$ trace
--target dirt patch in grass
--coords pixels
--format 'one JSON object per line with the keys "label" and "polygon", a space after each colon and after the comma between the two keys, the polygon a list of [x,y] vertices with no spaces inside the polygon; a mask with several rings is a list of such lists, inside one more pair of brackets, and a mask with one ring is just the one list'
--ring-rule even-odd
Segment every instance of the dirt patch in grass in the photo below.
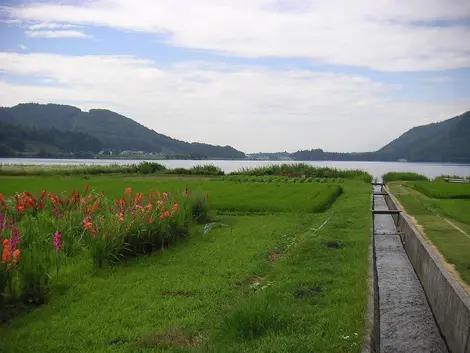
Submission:
{"label": "dirt patch in grass", "polygon": [[195,348],[201,345],[202,341],[202,336],[197,336],[192,339],[187,338],[181,330],[177,328],[170,328],[165,331],[146,334],[141,337],[138,342],[139,346],[145,348],[168,347],[168,346],[179,347]]}
{"label": "dirt patch in grass", "polygon": [[294,296],[297,298],[303,298],[305,297],[317,295],[322,293],[322,288],[317,286],[313,286],[308,288],[303,288],[299,289],[294,292]]}
{"label": "dirt patch in grass", "polygon": [[343,245],[336,241],[329,241],[325,243],[326,247],[328,248],[339,249],[343,247]]}
{"label": "dirt patch in grass", "polygon": [[270,249],[268,253],[268,260],[269,264],[273,264],[275,262],[283,255],[284,251],[285,250],[280,248],[276,248],[274,249]]}
{"label": "dirt patch in grass", "polygon": [[264,277],[256,276],[257,275],[250,277],[246,280],[243,282],[246,284],[251,285],[255,283],[261,283],[264,279]]}

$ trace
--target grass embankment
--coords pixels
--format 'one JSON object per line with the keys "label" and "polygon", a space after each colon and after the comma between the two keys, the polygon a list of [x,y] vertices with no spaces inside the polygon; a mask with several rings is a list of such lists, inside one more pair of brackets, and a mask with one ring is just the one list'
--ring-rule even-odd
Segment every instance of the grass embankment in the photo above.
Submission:
{"label": "grass embankment", "polygon": [[17,164],[19,165],[0,164],[0,176],[68,176],[85,175],[89,176],[100,175],[116,174],[120,175],[124,174],[137,175],[159,175],[164,174],[183,175],[187,176],[194,175],[199,176],[203,175],[208,176],[214,176],[223,175],[224,173],[219,167],[212,165],[198,165],[188,169],[182,168],[168,169],[164,166],[155,162],[142,162],[138,164],[117,165],[119,164],[103,165],[26,165]]}
{"label": "grass embankment", "polygon": [[[341,185],[343,193],[325,213],[311,213],[307,202],[294,213],[279,213],[271,215],[243,216],[212,215],[214,220],[231,226],[211,230],[207,235],[200,234],[201,226],[193,227],[189,238],[164,252],[131,259],[127,263],[92,271],[91,261],[77,257],[63,269],[63,276],[46,304],[18,317],[0,327],[0,352],[146,352],[150,350],[173,352],[359,352],[359,348],[367,299],[367,264],[370,227],[370,187],[362,182],[345,181]],[[56,191],[68,190],[89,184],[97,190],[120,194],[123,186],[131,186],[134,190],[154,188],[164,190],[199,187],[210,193],[209,203],[214,210],[223,209],[226,204],[238,205],[238,210],[247,211],[256,198],[263,199],[263,205],[280,204],[284,212],[305,193],[315,200],[317,190],[328,190],[328,185],[304,184],[300,185],[242,184],[149,179],[96,177],[89,180],[77,178],[1,178],[1,192],[8,194],[27,188],[35,192],[47,188]]]}
{"label": "grass embankment", "polygon": [[439,250],[449,264],[454,264],[463,280],[470,284],[470,234],[470,199],[466,197],[470,194],[470,184],[455,184],[436,181],[434,182],[396,182],[389,184],[392,194],[396,196],[409,214],[416,218],[417,222],[423,227],[427,236]]}
{"label": "grass embankment", "polygon": [[[155,162],[143,162],[138,164],[122,165],[66,165],[0,165],[0,176],[60,176],[83,175],[118,174],[173,175],[196,176],[220,176],[225,175],[224,171],[219,167],[214,165],[198,165],[188,169],[184,168],[180,168],[168,169],[164,166]],[[231,177],[238,178],[235,176],[260,176],[299,177],[305,181],[305,179],[320,178],[341,178],[361,180],[367,182],[371,182],[372,178],[370,174],[359,170],[342,170],[331,168],[322,168],[303,163],[298,163],[294,164],[289,164],[271,165],[249,169],[243,168],[237,172],[230,173]]]}
{"label": "grass embankment", "polygon": [[394,181],[429,181],[429,180],[426,176],[412,172],[389,172],[385,174],[384,174],[382,178],[384,183],[386,183]]}

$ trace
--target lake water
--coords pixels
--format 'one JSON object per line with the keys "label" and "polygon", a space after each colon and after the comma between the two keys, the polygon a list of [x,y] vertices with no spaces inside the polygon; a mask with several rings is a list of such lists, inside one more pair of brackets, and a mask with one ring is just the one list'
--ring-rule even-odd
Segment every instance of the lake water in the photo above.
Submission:
{"label": "lake water", "polygon": [[[368,162],[336,161],[306,161],[305,163],[315,166],[322,167],[328,167],[340,169],[360,169],[368,172],[375,177],[380,177],[384,174],[390,171],[405,172],[414,172],[422,174],[432,178],[442,175],[447,175],[470,176],[470,165],[433,163],[411,163],[389,162]],[[151,162],[157,162],[164,165],[168,168],[190,168],[196,165],[207,164],[212,164],[218,166],[227,173],[235,171],[241,168],[250,168],[272,164],[295,163],[299,161],[264,161],[242,160],[206,160],[202,161],[198,160],[148,160]],[[137,164],[144,161],[140,160],[80,159],[30,159],[0,158],[0,164],[52,165],[84,165]]]}

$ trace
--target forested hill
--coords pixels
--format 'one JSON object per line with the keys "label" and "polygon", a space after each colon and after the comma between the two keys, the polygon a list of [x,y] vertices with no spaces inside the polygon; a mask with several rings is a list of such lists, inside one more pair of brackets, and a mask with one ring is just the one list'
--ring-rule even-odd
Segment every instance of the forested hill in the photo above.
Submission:
{"label": "forested hill", "polygon": [[337,153],[325,152],[320,149],[306,150],[293,153],[291,157],[296,160],[327,160],[350,161],[389,161],[406,160],[410,162],[438,162],[461,163],[470,163],[470,110],[462,115],[440,122],[416,127],[411,129],[379,150],[374,152],[358,153]]}
{"label": "forested hill", "polygon": [[[110,150],[116,153],[123,151],[138,151],[211,158],[244,158],[246,154],[229,146],[217,146],[201,143],[190,143],[174,139],[151,130],[129,118],[108,110],[100,109],[93,109],[86,113],[75,107],[64,105],[27,103],[8,108],[0,108],[0,123],[17,126],[29,136],[30,130],[34,127],[37,131],[63,133],[82,133],[101,142],[100,150]],[[79,148],[83,152],[90,152],[97,153],[96,149],[97,145],[95,143],[88,145],[71,146],[65,150],[58,148],[64,152],[70,152]],[[19,145],[11,145],[12,138],[7,146],[3,137],[0,141],[0,146],[16,152],[23,152]],[[29,147],[35,148],[40,145],[33,143],[29,143]]]}
{"label": "forested hill", "polygon": [[462,115],[437,123],[416,127],[411,129],[376,152],[381,159],[388,160],[394,160],[402,158],[409,161],[430,162],[441,162],[470,163],[470,110]]}

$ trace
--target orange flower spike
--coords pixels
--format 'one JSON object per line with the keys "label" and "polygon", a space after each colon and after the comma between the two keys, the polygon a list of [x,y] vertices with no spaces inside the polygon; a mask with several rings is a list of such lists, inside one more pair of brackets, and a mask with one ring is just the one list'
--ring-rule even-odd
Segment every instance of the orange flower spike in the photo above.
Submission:
{"label": "orange flower spike", "polygon": [[9,262],[11,258],[10,249],[10,245],[8,240],[6,238],[3,242],[3,247],[2,258],[2,262]]}
{"label": "orange flower spike", "polygon": [[15,264],[19,261],[20,255],[20,251],[21,250],[17,249],[13,252],[13,264]]}
{"label": "orange flower spike", "polygon": [[164,220],[165,216],[164,217],[164,213],[161,213],[160,215],[160,219],[163,220]]}
{"label": "orange flower spike", "polygon": [[147,211],[150,211],[148,212],[152,211],[153,206],[150,202],[146,207]]}
{"label": "orange flower spike", "polygon": [[126,195],[130,195],[132,193],[132,189],[129,187],[125,189],[125,193]]}
{"label": "orange flower spike", "polygon": [[84,191],[85,193],[88,192],[89,188],[89,185],[86,185]]}
{"label": "orange flower spike", "polygon": [[170,215],[169,211],[166,211],[164,215],[165,215],[166,218],[169,218],[170,216]]}
{"label": "orange flower spike", "polygon": [[89,193],[87,200],[89,201],[87,202],[91,202],[93,200],[93,196],[90,194]]}
{"label": "orange flower spike", "polygon": [[19,214],[22,214],[24,211],[25,207],[22,205],[17,205],[16,207]]}

